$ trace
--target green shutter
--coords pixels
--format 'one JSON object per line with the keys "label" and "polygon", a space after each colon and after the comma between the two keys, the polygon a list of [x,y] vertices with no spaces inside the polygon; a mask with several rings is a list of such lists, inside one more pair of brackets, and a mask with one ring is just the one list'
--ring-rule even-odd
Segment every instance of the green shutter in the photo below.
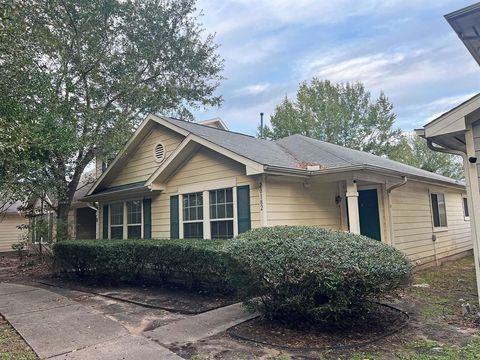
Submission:
{"label": "green shutter", "polygon": [[103,208],[103,239],[108,239],[108,232],[109,234],[108,227],[109,211],[109,207],[108,205],[104,205]]}
{"label": "green shutter", "polygon": [[250,192],[249,185],[244,185],[246,186],[241,186],[237,187],[237,205],[238,227],[238,233],[240,234],[250,229],[251,227],[250,204]]}
{"label": "green shutter", "polygon": [[144,228],[143,237],[145,239],[151,239],[152,237],[152,232],[151,227],[152,229],[151,218],[151,200],[150,198],[147,198],[143,199],[143,224]]}
{"label": "green shutter", "polygon": [[170,238],[173,239],[178,239],[179,237],[179,199],[178,195],[176,196],[171,196],[170,199]]}

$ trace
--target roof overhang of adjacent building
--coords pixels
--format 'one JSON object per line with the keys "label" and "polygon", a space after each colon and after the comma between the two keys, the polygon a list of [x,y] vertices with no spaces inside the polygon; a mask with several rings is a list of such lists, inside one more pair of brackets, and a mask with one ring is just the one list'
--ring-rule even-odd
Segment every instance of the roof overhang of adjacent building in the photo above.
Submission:
{"label": "roof overhang of adjacent building", "polygon": [[453,12],[444,16],[445,18],[480,66],[480,2]]}
{"label": "roof overhang of adjacent building", "polygon": [[478,94],[426,124],[423,128],[416,130],[417,135],[427,139],[431,139],[437,144],[449,149],[465,151],[465,132],[467,129],[469,122],[474,121],[480,118],[480,94]]}

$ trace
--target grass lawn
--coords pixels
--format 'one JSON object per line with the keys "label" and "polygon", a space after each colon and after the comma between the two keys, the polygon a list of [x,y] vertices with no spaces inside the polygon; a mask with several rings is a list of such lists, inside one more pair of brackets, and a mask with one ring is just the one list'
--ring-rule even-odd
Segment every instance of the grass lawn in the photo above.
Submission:
{"label": "grass lawn", "polygon": [[17,332],[0,316],[0,360],[30,360],[39,359],[36,355]]}

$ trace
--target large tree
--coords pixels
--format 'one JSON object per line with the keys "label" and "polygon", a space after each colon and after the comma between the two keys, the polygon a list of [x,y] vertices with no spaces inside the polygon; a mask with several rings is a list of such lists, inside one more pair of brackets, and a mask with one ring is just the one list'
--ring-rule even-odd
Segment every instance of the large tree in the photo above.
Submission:
{"label": "large tree", "polygon": [[[58,224],[65,224],[73,196],[85,167],[96,157],[110,158],[128,138],[132,130],[147,113],[163,112],[190,120],[192,108],[220,105],[222,99],[214,93],[222,77],[223,60],[219,58],[212,35],[206,35],[196,16],[195,0],[21,0],[2,3],[0,12],[0,193],[12,200],[22,200],[50,193],[57,199],[52,206],[57,214]],[[60,237],[65,237],[65,227],[56,229]]]}
{"label": "large tree", "polygon": [[282,103],[277,106],[270,120],[271,126],[264,129],[265,137],[276,139],[293,134],[299,134],[351,148],[365,151],[380,155],[388,155],[394,151],[401,141],[402,136],[400,130],[394,128],[395,115],[392,104],[382,92],[378,98],[373,99],[362,83],[342,83],[334,84],[329,81],[314,78],[309,82],[301,83],[294,100],[285,97]]}
{"label": "large tree", "polygon": [[428,148],[427,142],[423,139],[419,137],[414,133],[406,133],[402,142],[402,143],[390,157],[394,160],[425,170],[445,176],[458,180],[464,180],[464,172],[462,160],[459,156],[450,155],[446,153],[436,152]]}

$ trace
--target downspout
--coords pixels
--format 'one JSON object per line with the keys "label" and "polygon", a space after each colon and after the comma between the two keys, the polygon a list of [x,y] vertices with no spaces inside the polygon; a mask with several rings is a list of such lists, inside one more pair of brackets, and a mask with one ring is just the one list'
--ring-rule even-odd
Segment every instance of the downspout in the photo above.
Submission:
{"label": "downspout", "polygon": [[392,206],[391,197],[390,195],[393,190],[405,185],[406,185],[408,180],[406,176],[403,176],[403,178],[401,182],[393,185],[387,188],[386,190],[388,197],[388,202],[389,210],[388,208],[389,219],[390,227],[389,225],[390,231],[390,245],[394,246],[394,228],[393,223]]}

